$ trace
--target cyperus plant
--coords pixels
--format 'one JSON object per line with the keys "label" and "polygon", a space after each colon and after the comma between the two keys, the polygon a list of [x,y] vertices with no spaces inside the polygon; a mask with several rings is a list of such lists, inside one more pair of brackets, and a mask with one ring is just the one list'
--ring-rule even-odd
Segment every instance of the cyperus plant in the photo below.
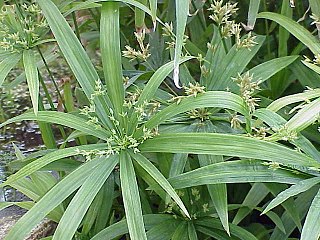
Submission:
{"label": "cyperus plant", "polygon": [[[317,239],[320,233],[320,228],[312,223],[319,215],[319,153],[309,140],[300,133],[317,120],[319,109],[319,98],[305,105],[288,121],[276,112],[290,104],[319,97],[319,90],[312,90],[275,101],[266,107],[258,107],[255,95],[260,90],[257,86],[294,61],[298,56],[283,57],[263,63],[247,71],[246,67],[261,47],[265,38],[250,33],[241,37],[239,25],[229,20],[237,5],[223,5],[223,1],[214,1],[210,7],[217,25],[213,29],[213,38],[202,61],[201,76],[188,82],[180,79],[186,94],[167,101],[156,96],[163,81],[173,70],[173,78],[178,88],[179,65],[196,58],[182,54],[187,45],[184,35],[190,1],[176,1],[176,21],[174,59],[163,65],[142,85],[129,89],[124,88],[120,41],[119,9],[121,5],[116,1],[88,1],[75,6],[80,8],[98,2],[101,8],[100,29],[100,46],[103,69],[103,79],[101,79],[77,37],[52,0],[37,0],[63,55],[87,98],[89,105],[72,113],[49,111],[28,112],[7,121],[0,126],[23,120],[34,120],[58,124],[77,130],[70,136],[89,135],[97,139],[96,143],[55,150],[40,156],[25,158],[17,151],[23,167],[0,185],[10,185],[22,191],[34,201],[18,204],[30,210],[20,219],[5,238],[14,240],[23,239],[37,223],[46,216],[59,224],[52,239],[113,239],[128,233],[131,239],[229,239],[259,239],[253,233],[236,225],[248,214],[241,207],[231,224],[228,219],[228,208],[237,209],[242,206],[228,205],[226,183],[254,183],[250,191],[256,193],[259,188],[261,195],[271,193],[275,195],[282,191],[264,210],[256,206],[259,202],[252,200],[249,193],[243,205],[267,213],[283,234],[291,233],[295,227],[301,228],[301,218],[308,210],[301,208],[301,213],[289,208],[285,200],[302,192],[308,193],[307,199],[313,201],[302,230],[302,240]],[[149,1],[150,10],[143,4],[137,1],[121,0],[151,15],[154,26],[156,21],[157,1]],[[268,212],[280,203],[289,213],[281,220],[275,212]],[[56,170],[66,172],[58,180],[45,170]],[[276,19],[286,26],[281,17],[264,13],[258,16]],[[297,34],[306,44],[314,39],[311,34],[304,36]],[[285,184],[293,185],[284,192]],[[319,51],[314,45],[311,50]],[[293,150],[292,146],[296,147],[301,151]],[[283,144],[275,141],[288,141]]]}

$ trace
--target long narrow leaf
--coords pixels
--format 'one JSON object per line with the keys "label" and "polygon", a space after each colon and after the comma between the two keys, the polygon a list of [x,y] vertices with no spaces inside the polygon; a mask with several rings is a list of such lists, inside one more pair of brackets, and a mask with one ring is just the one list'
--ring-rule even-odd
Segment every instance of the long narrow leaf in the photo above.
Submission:
{"label": "long narrow leaf", "polygon": [[[92,94],[94,93],[97,81],[99,81],[99,77],[93,65],[78,39],[67,22],[62,15],[59,10],[54,3],[50,0],[36,0],[41,8],[44,15],[53,33],[64,56],[77,80],[85,93],[88,99],[90,99]],[[106,112],[108,113],[110,107],[110,102],[104,94],[100,96],[96,96],[94,99],[96,106],[96,110],[97,114],[102,122],[111,128],[113,128],[113,125],[106,114]]]}
{"label": "long narrow leaf", "polygon": [[0,128],[11,123],[23,121],[28,120],[33,120],[53,123],[58,124],[72,128],[80,131],[89,135],[95,136],[101,139],[106,140],[111,133],[103,129],[98,129],[94,126],[88,124],[86,120],[80,117],[70,114],[61,112],[41,111],[36,115],[34,113],[28,112],[16,117],[11,118],[4,123],[0,124]]}
{"label": "long narrow leaf", "polygon": [[[189,187],[197,186],[206,184],[229,183],[259,182],[276,182],[293,184],[297,183],[303,179],[303,176],[291,172],[286,170],[280,169],[275,170],[268,168],[269,167],[262,164],[264,163],[260,161],[246,160],[239,160],[237,161],[226,162],[213,164],[203,167],[197,169],[180,175],[169,179],[169,181],[172,185],[174,187],[179,189]],[[247,174],[242,174],[245,172]]]}
{"label": "long narrow leaf", "polygon": [[309,167],[319,167],[320,164],[315,160],[306,155],[293,150],[280,144],[263,141],[247,137],[233,135],[214,133],[176,133],[174,134],[162,134],[152,139],[147,140],[142,144],[140,145],[139,149],[144,152],[162,152],[185,153],[203,154],[222,155],[234,156],[276,162],[293,168],[305,170]]}
{"label": "long narrow leaf", "polygon": [[288,199],[289,198],[293,196],[297,195],[302,192],[309,190],[312,187],[320,182],[320,177],[315,177],[317,178],[313,178],[305,180],[304,180],[292,186],[288,189],[280,193],[276,198],[272,200],[264,210],[262,213],[263,214],[267,213],[269,211]]}
{"label": "long narrow leaf", "polygon": [[317,194],[314,198],[309,209],[301,234],[301,240],[318,240],[320,236],[320,226],[319,222],[320,216],[320,189]]}
{"label": "long narrow leaf", "polygon": [[68,157],[72,156],[79,155],[81,151],[100,150],[102,150],[106,148],[105,144],[93,144],[91,145],[86,145],[59,150],[52,152],[51,152],[36,160],[27,165],[21,169],[16,173],[12,175],[3,183],[0,186],[1,187],[8,185],[9,185],[19,179],[27,176],[47,165],[57,160]]}
{"label": "long narrow leaf", "polygon": [[141,204],[137,182],[132,161],[128,153],[122,152],[120,155],[120,176],[123,199],[126,216],[129,232],[131,239],[136,240],[140,240],[147,239],[145,231],[143,219],[142,215]]}
{"label": "long narrow leaf", "polygon": [[25,72],[31,99],[35,115],[37,115],[38,110],[39,92],[39,85],[40,87],[39,80],[38,71],[36,65],[35,57],[32,51],[33,50],[25,50],[23,53],[23,60]]}
{"label": "long narrow leaf", "polygon": [[319,40],[315,37],[307,30],[299,24],[293,20],[287,17],[277,13],[269,12],[258,13],[258,18],[263,18],[271,20],[276,22],[286,29],[288,31],[298,39],[312,51],[315,55],[320,54],[320,44]]}
{"label": "long narrow leaf", "polygon": [[179,83],[179,64],[181,56],[182,49],[184,38],[184,34],[187,21],[187,19],[189,11],[189,1],[181,0],[176,0],[175,2],[175,6],[177,10],[176,13],[176,39],[175,43],[174,62],[174,71],[173,76],[176,87],[181,88],[180,84]]}
{"label": "long narrow leaf", "polygon": [[4,81],[8,74],[16,64],[20,61],[21,57],[21,54],[13,54],[3,59],[0,63],[0,87],[1,87]]}
{"label": "long narrow leaf", "polygon": [[148,128],[152,128],[178,114],[197,108],[215,107],[220,108],[225,108],[233,110],[242,114],[245,116],[248,116],[248,109],[246,105],[243,100],[239,96],[229,92],[217,91],[212,91],[200,94],[196,97],[191,96],[187,98],[181,100],[181,102],[176,104],[172,104],[158,113],[149,120],[147,122],[145,125]]}
{"label": "long narrow leaf", "polygon": [[120,39],[119,18],[119,3],[115,2],[103,2],[102,5],[100,25],[100,40],[101,54],[104,74],[107,91],[110,99],[117,112],[121,112],[123,104],[124,96],[124,86],[122,74],[121,61]]}
{"label": "long narrow leaf", "polygon": [[23,240],[26,235],[49,213],[64,200],[78,188],[83,184],[86,179],[95,168],[99,168],[101,164],[101,160],[91,161],[83,165],[76,170],[71,173],[62,180],[57,184],[32,208],[17,222],[11,230],[6,237],[6,240]]}
{"label": "long narrow leaf", "polygon": [[172,198],[186,215],[190,218],[190,216],[187,210],[182,201],[170,184],[167,180],[155,166],[146,158],[141,154],[135,154],[131,153],[130,155],[135,159],[140,166],[144,168],[144,170],[148,172],[155,180]]}
{"label": "long narrow leaf", "polygon": [[[71,201],[62,217],[54,234],[53,240],[65,240],[69,239],[71,240],[89,207],[98,192],[118,162],[118,156],[113,156],[108,158],[104,157],[101,161],[100,167],[95,169],[88,177]],[[97,161],[96,159],[92,161]]]}

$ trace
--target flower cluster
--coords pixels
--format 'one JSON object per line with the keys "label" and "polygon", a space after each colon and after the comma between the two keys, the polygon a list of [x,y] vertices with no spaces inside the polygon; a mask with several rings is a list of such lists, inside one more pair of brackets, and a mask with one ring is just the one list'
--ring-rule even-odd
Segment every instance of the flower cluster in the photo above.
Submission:
{"label": "flower cluster", "polygon": [[140,49],[141,50],[136,50],[128,45],[124,47],[127,49],[125,51],[121,51],[123,52],[123,56],[128,58],[132,60],[138,59],[145,62],[150,55],[149,50],[150,45],[148,43],[145,47],[144,43],[145,35],[145,30],[142,30],[142,31],[138,33],[136,32],[134,33],[139,45]]}
{"label": "flower cluster", "polygon": [[243,48],[247,48],[249,51],[254,45],[258,44],[255,41],[256,37],[250,32],[245,37],[241,38],[241,31],[242,29],[241,24],[237,23],[233,20],[230,20],[231,17],[236,14],[237,10],[237,3],[231,4],[233,3],[228,2],[225,4],[223,4],[223,0],[215,0],[211,6],[208,10],[212,11],[212,14],[208,17],[212,20],[219,26],[221,35],[224,38],[229,38],[235,35],[235,40],[237,49]]}
{"label": "flower cluster", "polygon": [[249,108],[250,112],[253,112],[258,104],[257,103],[259,100],[259,98],[253,98],[252,95],[253,95],[255,91],[260,89],[259,87],[260,81],[252,81],[253,79],[253,75],[250,75],[249,72],[248,72],[243,75],[237,74],[239,75],[235,78],[232,79],[237,83],[237,84],[240,88],[240,94],[247,104]]}
{"label": "flower cluster", "polygon": [[204,86],[200,86],[200,84],[198,83],[194,83],[196,84],[189,83],[189,87],[185,86],[184,87],[185,92],[188,96],[192,96],[196,97],[198,93],[203,93],[205,92],[205,88]]}
{"label": "flower cluster", "polygon": [[40,9],[37,4],[32,3],[28,4],[25,3],[20,6],[14,5],[5,5],[1,8],[0,13],[0,49],[14,53],[15,52],[19,52],[24,49],[28,49],[35,45],[47,31],[48,29],[47,23],[42,14]]}
{"label": "flower cluster", "polygon": [[[170,41],[166,41],[167,47],[166,49],[174,49],[175,47],[175,36],[173,32],[173,26],[172,21],[169,25],[169,23],[165,23],[163,29],[162,27],[163,33],[161,34],[165,37],[171,38],[170,39]],[[186,41],[187,41],[188,37],[187,35],[184,35],[183,41],[183,45],[185,45]]]}
{"label": "flower cluster", "polygon": [[89,124],[94,125],[97,129],[102,127],[100,126],[99,120],[95,115],[96,108],[95,107],[94,99],[98,96],[100,96],[106,94],[106,91],[105,91],[100,79],[97,79],[95,83],[95,90],[91,95],[89,101],[90,102],[89,106],[84,106],[84,108],[82,109],[80,109],[80,114],[84,115],[90,119],[86,122]]}

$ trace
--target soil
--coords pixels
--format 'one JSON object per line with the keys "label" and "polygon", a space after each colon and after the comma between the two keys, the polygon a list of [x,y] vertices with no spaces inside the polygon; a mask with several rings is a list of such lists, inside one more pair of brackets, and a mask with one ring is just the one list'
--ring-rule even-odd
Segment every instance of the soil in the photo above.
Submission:
{"label": "soil", "polygon": [[[7,208],[0,211],[0,240],[3,240],[9,231],[14,225],[26,212],[27,211],[17,206],[12,206]],[[52,235],[56,227],[55,223],[47,219],[45,219],[39,223],[32,231],[25,240],[36,240]]]}

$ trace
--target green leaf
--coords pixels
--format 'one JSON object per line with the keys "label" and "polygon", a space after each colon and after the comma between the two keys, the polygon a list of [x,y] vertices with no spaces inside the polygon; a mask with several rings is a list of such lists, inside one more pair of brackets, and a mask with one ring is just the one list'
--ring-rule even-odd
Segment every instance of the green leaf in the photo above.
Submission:
{"label": "green leaf", "polygon": [[280,193],[277,197],[272,200],[264,210],[262,213],[263,214],[267,213],[269,211],[279,205],[283,202],[287,200],[289,198],[299,194],[308,190],[312,187],[320,182],[320,177],[314,177],[316,178],[312,178],[304,180],[292,186],[286,190]]}
{"label": "green leaf", "polygon": [[188,225],[188,234],[189,240],[198,240],[198,238],[195,227],[192,221],[191,223],[189,220]]}
{"label": "green leaf", "polygon": [[274,59],[271,60],[258,65],[255,67],[249,70],[248,72],[253,75],[255,81],[263,82],[267,80],[278,72],[280,71],[295,61],[299,56],[285,56],[287,57],[282,57]]}
{"label": "green leaf", "polygon": [[309,31],[293,20],[287,17],[277,13],[269,12],[263,12],[258,14],[258,18],[263,18],[271,20],[276,22],[279,24],[283,27],[293,35],[305,45],[314,53],[314,55],[320,54],[320,43],[318,39],[309,32]]}
{"label": "green leaf", "polygon": [[[145,12],[140,9],[136,7],[135,10],[135,27],[138,32],[142,30],[145,26]],[[144,5],[146,5],[148,1],[146,0],[138,0],[138,2]]]}
{"label": "green leaf", "polygon": [[141,204],[137,182],[132,161],[128,153],[124,152],[120,152],[120,172],[121,188],[126,216],[129,232],[130,236],[132,240],[140,240],[147,239],[144,227],[144,224],[142,216]]}
{"label": "green leaf", "polygon": [[95,219],[94,233],[96,234],[97,233],[104,229],[107,224],[109,215],[111,211],[115,193],[114,192],[115,182],[114,178],[114,174],[111,174],[101,190],[99,190],[103,193],[102,200],[103,204],[96,206],[98,207],[97,211],[98,211],[97,215]]}
{"label": "green leaf", "polygon": [[23,60],[24,68],[28,85],[29,90],[32,103],[35,115],[37,115],[38,111],[39,91],[39,81],[38,70],[36,64],[35,57],[32,50],[27,50],[23,51]]}
{"label": "green leaf", "polygon": [[180,113],[186,112],[198,108],[214,107],[221,108],[225,108],[233,110],[242,114],[247,117],[249,113],[247,106],[244,102],[242,98],[234,94],[229,92],[217,91],[212,91],[202,94],[198,94],[197,97],[190,96],[182,99],[180,103],[176,103],[172,104],[159,112],[146,122],[145,127],[151,129],[159,124],[164,122],[166,120],[171,118]]}
{"label": "green leaf", "polygon": [[182,201],[170,184],[167,180],[157,168],[146,158],[143,155],[138,153],[136,154],[130,152],[130,154],[136,161],[140,166],[144,168],[145,171],[149,173],[152,178],[168,193],[181,209],[186,215],[186,216],[190,218],[190,216],[187,210]]}
{"label": "green leaf", "polygon": [[247,28],[251,30],[253,30],[255,25],[256,19],[259,9],[260,4],[260,0],[250,0],[248,15],[248,19]]}
{"label": "green leaf", "polygon": [[[217,212],[223,226],[227,233],[230,234],[229,228],[228,217],[227,188],[226,184],[217,184],[213,185],[207,185],[207,187],[209,194]],[[220,162],[223,162],[223,156],[205,155],[198,155],[199,163],[201,167]]]}
{"label": "green leaf", "polygon": [[233,224],[237,225],[252,211],[251,207],[256,207],[268,194],[269,192],[267,188],[264,184],[260,183],[254,183],[252,187],[241,204],[246,207],[242,207],[239,209],[232,222]]}
{"label": "green leaf", "polygon": [[267,108],[268,109],[272,111],[276,112],[283,108],[284,107],[294,103],[300,102],[304,102],[314,98],[320,97],[320,89],[311,89],[313,90],[308,90],[302,93],[293,94],[291,95],[280,98],[272,102]]}
{"label": "green leaf", "polygon": [[189,1],[181,0],[175,0],[175,5],[176,9],[179,9],[179,11],[175,11],[176,13],[176,38],[175,42],[174,63],[174,74],[173,72],[174,83],[177,88],[181,88],[180,84],[179,83],[179,64],[181,57],[182,50],[184,39],[184,34],[186,26],[188,14],[189,12]]}
{"label": "green leaf", "polygon": [[[230,228],[231,236],[234,236],[239,238],[242,240],[257,240],[257,239],[253,234],[241,227],[237,226],[233,224],[230,224]],[[217,219],[212,218],[210,219],[200,219],[196,221],[196,225],[199,226],[203,226],[208,228],[212,228],[220,230],[223,230],[223,228],[221,224]]]}
{"label": "green leaf", "polygon": [[184,239],[188,239],[188,226],[186,221],[182,221],[177,227],[174,233],[171,238],[171,240],[177,240]]}
{"label": "green leaf", "polygon": [[[295,209],[299,214],[301,219],[303,219],[307,213],[308,210],[312,201],[318,190],[319,189],[313,188],[308,191],[302,193],[298,196],[294,202],[294,205],[291,205],[290,208],[295,208]],[[285,234],[276,227],[272,233],[270,239],[271,240],[287,239],[296,228],[297,226],[289,212],[285,211],[282,216],[281,219],[284,224],[286,232],[286,234]],[[300,207],[295,207],[295,206],[299,206]]]}
{"label": "green leaf", "polygon": [[36,160],[35,160],[26,166],[24,167],[14,174],[8,177],[8,179],[3,183],[0,186],[1,187],[8,185],[9,185],[14,182],[21,178],[25,177],[42,168],[50,163],[60,159],[72,156],[79,155],[79,151],[101,150],[105,149],[107,145],[103,144],[93,144],[89,145],[85,145],[76,147],[72,147],[51,152]]}
{"label": "green leaf", "polygon": [[311,69],[315,72],[319,74],[320,74],[320,67],[312,63],[306,61],[302,61],[302,63]]}
{"label": "green leaf", "polygon": [[[172,61],[160,67],[152,76],[149,80],[147,84],[140,95],[137,105],[141,105],[146,101],[148,102],[154,95],[158,89],[160,85],[164,80],[172,71],[174,68],[174,62]],[[184,57],[180,59],[179,64],[181,64],[185,62],[194,58],[195,57]]]}
{"label": "green leaf", "polygon": [[320,189],[317,194],[314,198],[309,209],[301,234],[301,240],[318,240],[320,236],[320,226],[319,222],[320,216]]}
{"label": "green leaf", "polygon": [[68,175],[53,187],[46,195],[41,198],[39,202],[35,204],[33,208],[32,208],[16,223],[8,234],[5,239],[8,240],[23,240],[26,235],[49,213],[64,200],[84,183],[86,179],[94,169],[99,168],[103,159],[98,159],[84,164],[74,171]]}
{"label": "green leaf", "polygon": [[[129,232],[128,231],[127,221],[124,219],[106,228],[93,237],[91,240],[98,240],[113,239],[117,237],[125,234]],[[164,214],[148,214],[143,216],[143,220],[145,224],[145,229],[148,230],[153,228],[160,224],[169,222],[173,221],[172,220],[180,222],[178,220],[174,219],[172,215]]]}
{"label": "green leaf", "polygon": [[[87,177],[85,181],[72,199],[61,219],[54,234],[53,240],[63,239],[62,240],[72,239],[78,227],[82,220],[90,205],[116,165],[118,164],[118,156],[115,155],[110,157],[100,157],[104,159],[100,161],[101,163],[99,168],[97,168]],[[99,161],[97,159],[91,161]]]}
{"label": "green leaf", "polygon": [[320,98],[319,98],[307,104],[299,110],[299,112],[292,117],[286,124],[288,131],[296,130],[295,131],[299,132],[306,128],[317,120],[319,116],[320,108]]}
{"label": "green leaf", "polygon": [[[213,164],[203,167],[197,169],[177,176],[169,179],[169,181],[173,187],[178,189],[208,184],[229,183],[259,182],[276,182],[294,184],[302,180],[304,177],[286,170],[281,169],[273,170],[266,166],[261,161],[247,160],[238,160],[236,161],[226,162]],[[242,174],[245,172],[247,174]]]}
{"label": "green leaf", "polygon": [[0,87],[1,87],[5,79],[14,66],[19,62],[21,58],[21,54],[19,54],[15,53],[17,54],[12,54],[5,58],[0,62]]}
{"label": "green leaf", "polygon": [[151,15],[153,24],[153,28],[155,31],[156,26],[157,14],[156,16],[157,12],[157,0],[149,0],[150,9],[151,11]]}
{"label": "green leaf", "polygon": [[208,90],[226,90],[227,88],[233,91],[237,91],[238,87],[235,82],[231,79],[238,76],[237,75],[242,73],[245,68],[258,51],[262,45],[265,39],[265,36],[258,36],[255,40],[258,44],[254,46],[249,50],[245,48],[237,49],[237,47],[235,44],[232,48],[220,63],[215,74],[212,75],[211,79],[206,80],[208,84],[207,87]]}
{"label": "green leaf", "polygon": [[120,44],[119,15],[119,3],[115,2],[104,2],[102,4],[100,26],[100,44],[102,61],[103,69],[107,91],[107,93],[117,113],[121,113],[123,107],[124,95],[124,85],[122,73],[121,56]]}
{"label": "green leaf", "polygon": [[[149,8],[137,1],[133,0],[87,0],[89,1],[82,2],[78,4],[74,7],[67,11],[64,15],[66,16],[73,12],[83,8],[85,8],[89,6],[93,3],[100,2],[119,2],[128,4],[136,7],[143,11],[149,15],[152,16],[152,14]],[[156,20],[160,21],[159,19]]]}
{"label": "green leaf", "polygon": [[204,154],[221,155],[233,156],[270,161],[275,162],[298,169],[305,170],[309,167],[318,167],[320,164],[315,160],[303,154],[277,143],[273,143],[247,137],[226,134],[212,133],[176,133],[172,134],[162,134],[146,141],[138,147],[143,152],[161,152],[184,153]]}
{"label": "green leaf", "polygon": [[[99,77],[93,65],[78,39],[69,25],[65,19],[61,14],[59,10],[51,0],[37,0],[38,3],[53,33],[64,56],[77,80],[85,93],[88,99],[90,99],[95,90],[96,85],[96,81],[98,81]],[[111,129],[113,128],[113,124],[111,122],[108,117],[108,112],[110,108],[110,102],[105,95],[100,96],[96,96],[94,100],[96,107],[96,112],[101,121],[105,124]]]}
{"label": "green leaf", "polygon": [[150,229],[147,233],[147,237],[148,239],[157,240],[166,240],[170,239],[180,223],[181,223],[181,220],[177,219],[169,219],[169,220],[162,222],[151,228]]}
{"label": "green leaf", "polygon": [[0,128],[11,123],[18,122],[26,120],[33,120],[47,122],[54,123],[69,127],[80,131],[89,135],[95,136],[106,141],[109,135],[110,137],[110,132],[104,129],[98,129],[94,126],[90,125],[86,120],[80,117],[70,114],[61,112],[49,111],[40,111],[36,116],[33,112],[28,112],[16,117],[11,118],[4,123],[0,124]]}

